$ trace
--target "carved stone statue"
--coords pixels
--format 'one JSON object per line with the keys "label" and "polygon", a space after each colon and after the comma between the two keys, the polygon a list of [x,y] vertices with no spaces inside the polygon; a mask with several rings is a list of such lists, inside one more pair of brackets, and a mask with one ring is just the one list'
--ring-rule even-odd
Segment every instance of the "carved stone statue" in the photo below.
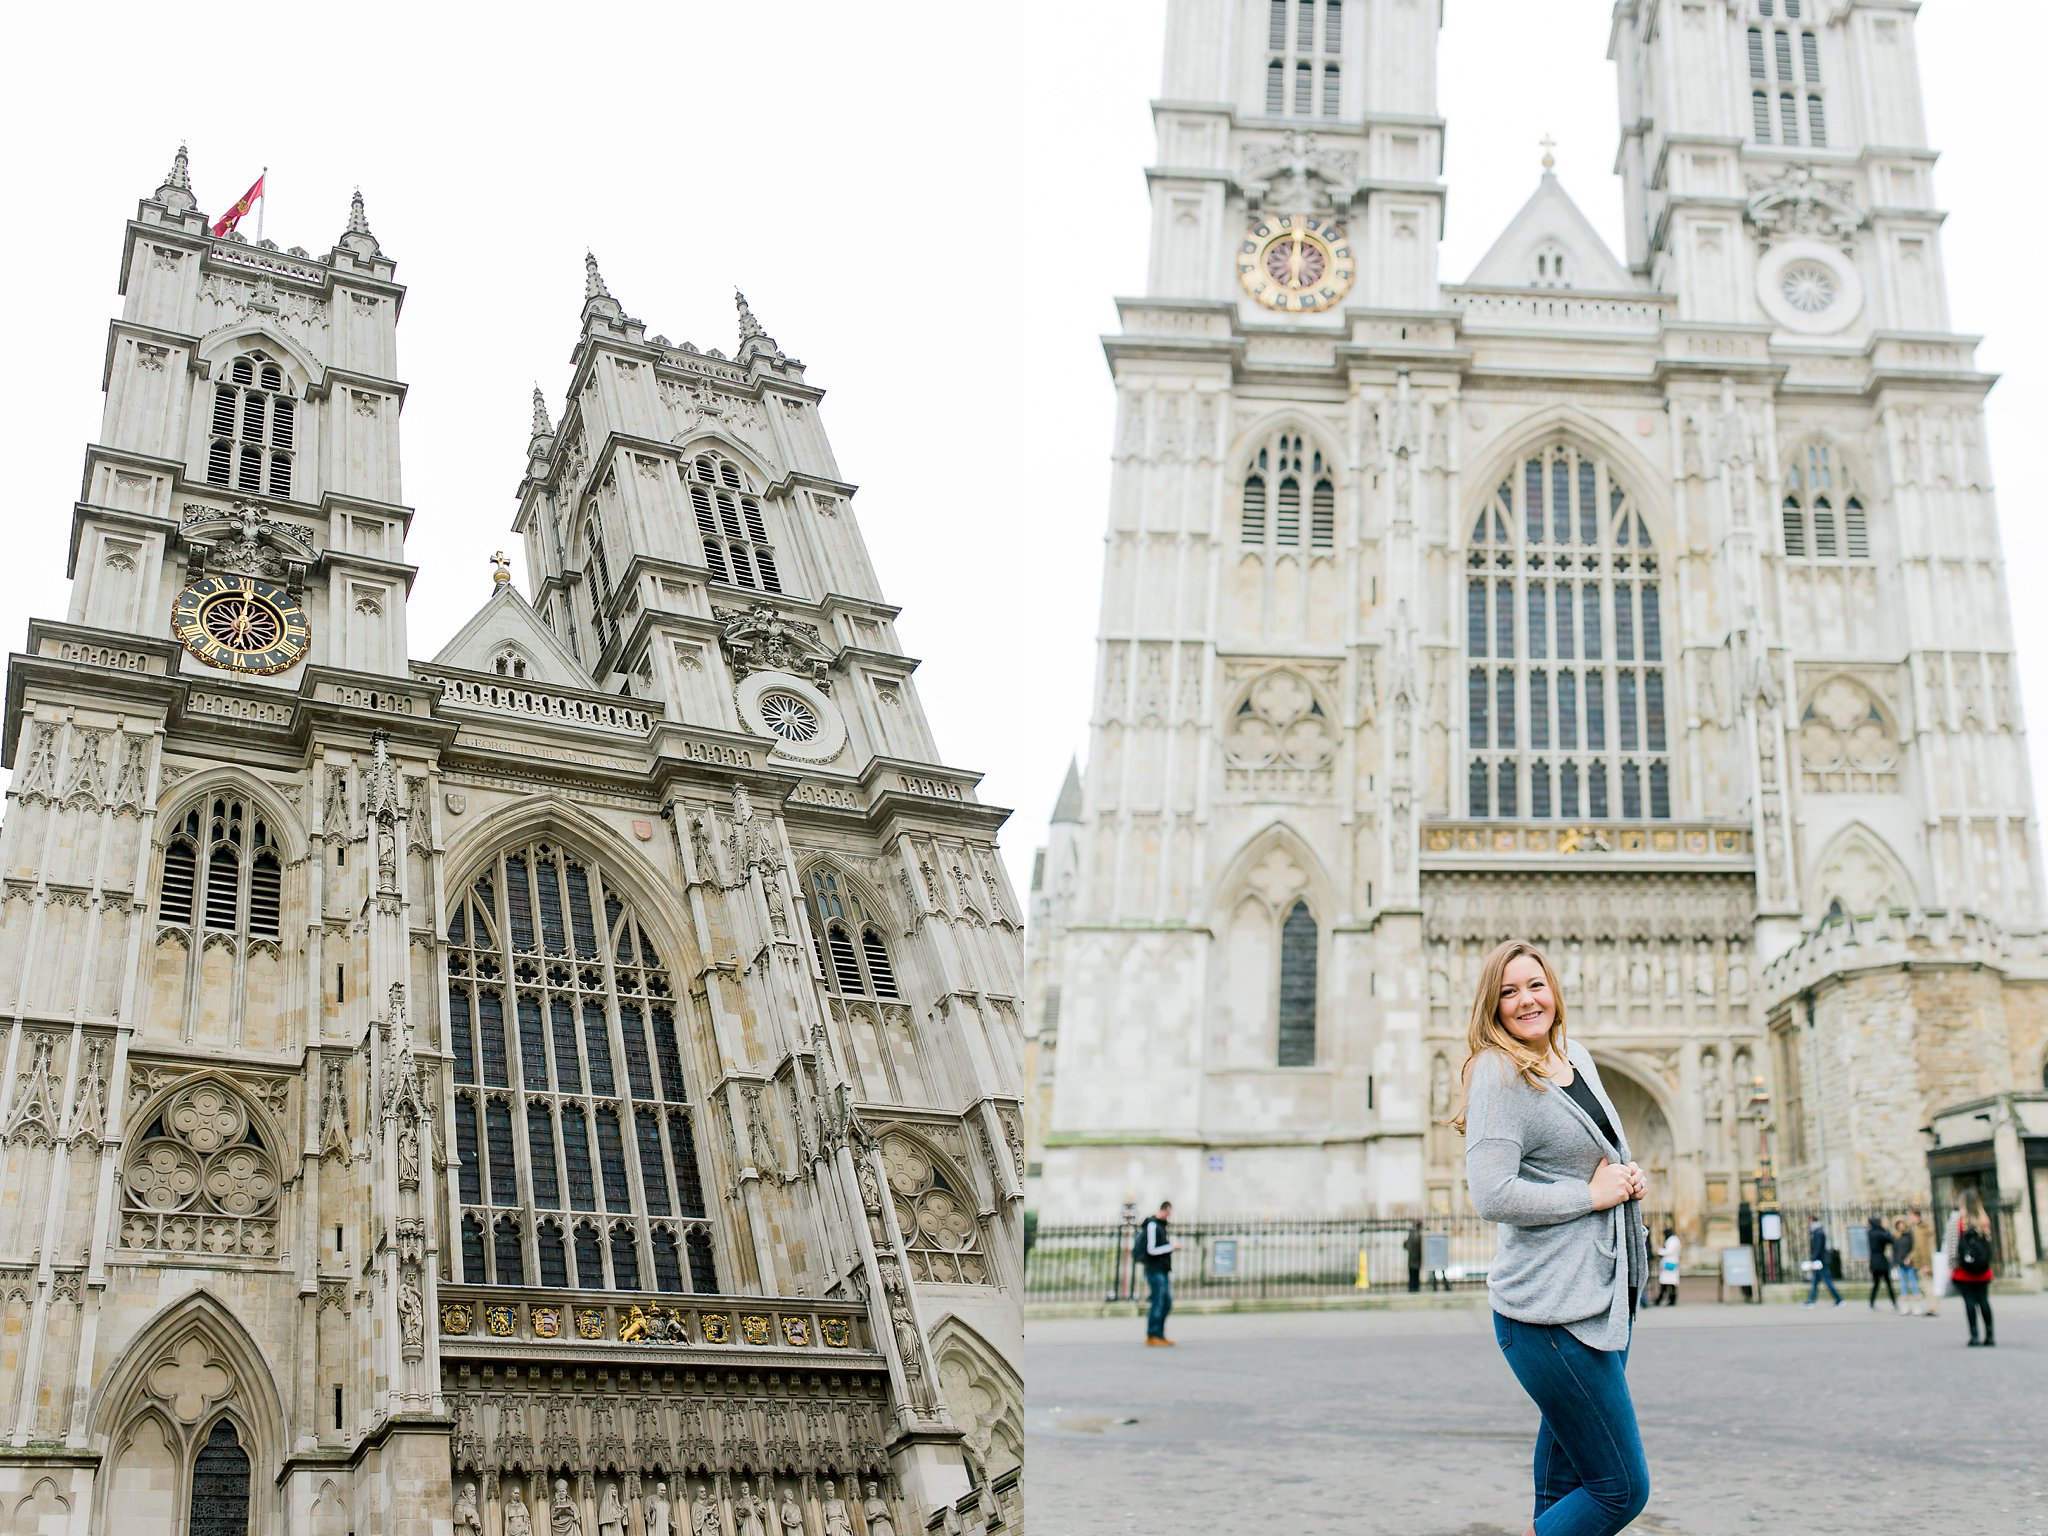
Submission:
{"label": "carved stone statue", "polygon": [[506,1498],[503,1513],[504,1536],[534,1536],[530,1516],[522,1496],[515,1488]]}
{"label": "carved stone statue", "polygon": [[550,1536],[586,1536],[581,1513],[565,1479],[557,1479],[554,1484],[550,1507]]}
{"label": "carved stone statue", "polygon": [[671,1506],[666,1494],[666,1482],[657,1482],[653,1493],[643,1500],[643,1536],[671,1536]]}
{"label": "carved stone statue", "polygon": [[779,1512],[778,1528],[786,1535],[804,1536],[804,1521],[802,1511],[796,1499],[793,1487],[785,1486]]}
{"label": "carved stone statue", "polygon": [[888,1505],[880,1495],[878,1485],[872,1481],[866,1484],[866,1497],[862,1508],[867,1527],[867,1536],[896,1536]]}
{"label": "carved stone statue", "polygon": [[692,1507],[692,1536],[722,1536],[722,1520],[719,1504],[709,1484],[701,1484]]}
{"label": "carved stone statue", "polygon": [[417,1187],[420,1176],[420,1151],[417,1131],[410,1116],[402,1116],[398,1136],[398,1174],[401,1187]]}
{"label": "carved stone statue", "polygon": [[401,1282],[398,1297],[398,1307],[403,1347],[408,1353],[423,1350],[425,1327],[424,1311],[416,1276],[407,1275]]}
{"label": "carved stone statue", "polygon": [[604,1487],[598,1514],[599,1536],[625,1536],[625,1512],[616,1484],[607,1482]]}
{"label": "carved stone statue", "polygon": [[764,1520],[769,1512],[769,1506],[755,1494],[751,1483],[742,1481],[734,1502],[737,1536],[768,1536]]}
{"label": "carved stone statue", "polygon": [[821,1508],[824,1522],[824,1536],[854,1536],[849,1511],[844,1501],[837,1497],[835,1484],[828,1480],[822,1484]]}
{"label": "carved stone statue", "polygon": [[1434,1056],[1431,1071],[1431,1113],[1439,1120],[1449,1115],[1451,1107],[1451,1093],[1450,1070],[1446,1056],[1440,1052]]}
{"label": "carved stone statue", "polygon": [[453,1522],[455,1536],[481,1536],[481,1521],[478,1507],[476,1487],[473,1481],[464,1484],[454,1503]]}

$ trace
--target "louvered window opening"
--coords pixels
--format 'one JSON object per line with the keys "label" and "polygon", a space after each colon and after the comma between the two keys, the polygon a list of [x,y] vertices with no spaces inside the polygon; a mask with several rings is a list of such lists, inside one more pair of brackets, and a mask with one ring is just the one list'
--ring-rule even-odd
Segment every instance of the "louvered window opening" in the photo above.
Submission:
{"label": "louvered window opening", "polygon": [[870,914],[844,877],[830,867],[819,867],[810,874],[807,893],[821,970],[831,991],[840,997],[895,1001],[901,998],[888,947],[876,917]]}
{"label": "louvered window opening", "polygon": [[714,455],[699,455],[686,470],[688,495],[705,554],[706,565],[714,581],[778,594],[783,590],[760,499],[734,464]]}
{"label": "louvered window opening", "polygon": [[668,972],[626,898],[610,887],[603,867],[544,840],[506,850],[468,884],[450,921],[448,966],[458,1196],[464,1208],[461,1279],[473,1284],[546,1284],[588,1289],[717,1291],[718,1273],[680,1041],[680,1007]]}
{"label": "louvered window opening", "polygon": [[271,939],[281,937],[282,905],[282,862],[276,839],[260,812],[238,798],[222,796],[191,806],[165,844],[158,895],[158,919],[164,924]]}
{"label": "louvered window opening", "polygon": [[1240,545],[1275,551],[1304,547],[1304,503],[1307,511],[1306,544],[1310,549],[1334,549],[1336,500],[1333,471],[1318,450],[1307,449],[1303,436],[1286,432],[1259,449],[1245,472],[1240,510]]}
{"label": "louvered window opening", "polygon": [[[1747,75],[1751,86],[1752,136],[1757,143],[1793,147],[1826,148],[1828,141],[1818,33],[1803,27],[1750,25],[1745,36]],[[1760,21],[1776,21],[1771,0],[1758,0],[1756,15]],[[1800,7],[1787,4],[1782,20],[1793,23],[1803,19]]]}
{"label": "louvered window opening", "polygon": [[1263,105],[1267,115],[1278,116],[1335,118],[1341,113],[1342,102],[1340,58],[1344,31],[1343,0],[1268,0],[1267,59]]}
{"label": "louvered window opening", "polygon": [[591,605],[594,630],[600,655],[609,644],[613,631],[611,610],[614,590],[604,541],[601,513],[593,506],[585,522],[585,541],[589,556],[587,575],[591,583]]}
{"label": "louvered window opening", "polygon": [[1490,496],[1473,525],[1466,559],[1465,812],[1476,819],[1661,820],[1672,817],[1672,773],[1664,671],[1660,564],[1639,511],[1605,464],[1563,443],[1527,456]]}
{"label": "louvered window opening", "polygon": [[222,379],[215,384],[210,410],[206,480],[212,485],[283,498],[291,497],[297,406],[281,366],[260,350],[232,359]]}
{"label": "louvered window opening", "polygon": [[1790,560],[1808,562],[1867,561],[1870,557],[1869,522],[1864,500],[1830,445],[1810,442],[1792,456],[1785,473],[1785,492],[1780,515],[1782,553]]}

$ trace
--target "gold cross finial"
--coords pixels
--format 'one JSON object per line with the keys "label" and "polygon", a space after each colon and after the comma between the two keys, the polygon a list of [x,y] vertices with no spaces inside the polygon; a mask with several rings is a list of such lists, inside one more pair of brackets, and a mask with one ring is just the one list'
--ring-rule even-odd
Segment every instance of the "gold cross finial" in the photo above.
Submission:
{"label": "gold cross finial", "polygon": [[1553,151],[1556,147],[1556,142],[1553,137],[1546,134],[1539,142],[1544,151],[1542,162],[1543,167],[1546,172],[1553,171],[1556,164]]}
{"label": "gold cross finial", "polygon": [[510,560],[506,553],[501,550],[494,553],[490,560],[494,568],[493,581],[495,585],[504,585],[510,583]]}

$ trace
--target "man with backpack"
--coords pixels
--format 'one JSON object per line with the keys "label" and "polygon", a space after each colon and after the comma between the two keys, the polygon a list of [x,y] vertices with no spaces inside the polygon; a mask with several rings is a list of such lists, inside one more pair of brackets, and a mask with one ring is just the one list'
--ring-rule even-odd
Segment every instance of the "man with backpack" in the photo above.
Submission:
{"label": "man with backpack", "polygon": [[1824,1282],[1837,1308],[1844,1304],[1829,1267],[1828,1236],[1823,1220],[1818,1214],[1811,1219],[1809,1230],[1809,1259],[1805,1266],[1812,1276],[1808,1299],[1802,1305],[1811,1309],[1816,1303],[1819,1288]]}
{"label": "man with backpack", "polygon": [[1171,1346],[1175,1342],[1165,1336],[1165,1324],[1172,1305],[1170,1277],[1172,1254],[1177,1245],[1170,1233],[1172,1203],[1165,1200],[1154,1215],[1146,1218],[1139,1226],[1133,1245],[1133,1261],[1142,1265],[1151,1292],[1145,1344],[1149,1347]]}

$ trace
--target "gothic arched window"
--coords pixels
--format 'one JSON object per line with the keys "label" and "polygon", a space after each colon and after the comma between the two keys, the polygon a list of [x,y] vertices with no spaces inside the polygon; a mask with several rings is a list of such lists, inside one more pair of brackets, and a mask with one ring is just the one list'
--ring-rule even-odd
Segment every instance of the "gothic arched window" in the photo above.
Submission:
{"label": "gothic arched window", "polygon": [[238,798],[223,796],[190,808],[165,845],[157,911],[162,923],[275,939],[281,933],[282,867],[277,843],[261,813]]}
{"label": "gothic arched window", "polygon": [[1605,463],[1564,442],[1528,455],[1486,500],[1471,531],[1466,583],[1466,809],[1473,818],[1668,819],[1671,812],[1659,563],[1641,515]]}
{"label": "gothic arched window", "polygon": [[[534,1274],[543,1284],[636,1290],[650,1274],[664,1290],[683,1270],[658,1258],[681,1241],[692,1255],[691,1288],[716,1291],[717,1277],[678,1029],[678,1004],[670,977],[641,921],[602,867],[542,840],[505,850],[471,880],[450,921],[448,967],[458,1196],[463,1207],[463,1279],[470,1283],[523,1284]],[[603,1230],[579,1221],[565,1250],[560,1216],[565,1205],[570,1211],[608,1213]]]}
{"label": "gothic arched window", "polygon": [[193,1536],[245,1536],[249,1528],[251,1462],[232,1421],[224,1416],[216,1422],[194,1460],[187,1531]]}
{"label": "gothic arched window", "polygon": [[609,642],[613,585],[604,543],[601,510],[593,503],[588,512],[582,530],[582,538],[589,557],[587,570],[591,583],[591,603],[593,626],[600,654]]}
{"label": "gothic arched window", "polygon": [[1284,432],[1256,452],[1246,470],[1243,483],[1240,522],[1240,544],[1273,551],[1298,548],[1329,549],[1334,547],[1335,496],[1333,471],[1319,450],[1308,448],[1301,434]]}
{"label": "gothic arched window", "polygon": [[250,1106],[234,1089],[214,1078],[203,1078],[150,1105],[123,1163],[120,1246],[131,1249],[266,1259],[279,1253],[278,1203],[282,1180],[275,1151],[268,1143]]}
{"label": "gothic arched window", "polygon": [[[1340,56],[1343,31],[1342,0],[1321,0],[1321,23],[1318,27],[1318,0],[1269,0],[1264,111],[1272,115],[1337,117],[1341,106]],[[1287,82],[1292,77],[1291,101]]]}
{"label": "gothic arched window", "polygon": [[875,915],[869,913],[855,891],[835,870],[821,866],[810,873],[807,893],[820,966],[832,991],[841,997],[895,1000],[900,996],[888,949]]}
{"label": "gothic arched window", "polygon": [[1863,496],[1854,483],[1846,466],[1827,443],[1814,441],[1792,454],[1785,473],[1785,494],[1781,509],[1782,552],[1787,558],[1812,561],[1867,560],[1870,556],[1868,518]]}
{"label": "gothic arched window", "polygon": [[1305,902],[1296,900],[1281,927],[1278,999],[1277,1066],[1313,1066],[1316,1061],[1317,925]]}
{"label": "gothic arched window", "polygon": [[693,512],[705,553],[705,562],[714,581],[775,593],[783,591],[768,534],[762,504],[746,477],[733,462],[714,454],[701,454],[685,471]]}
{"label": "gothic arched window", "polygon": [[233,359],[213,391],[206,479],[209,484],[289,498],[292,488],[292,463],[295,450],[295,401],[290,384],[278,362],[259,349]]}
{"label": "gothic arched window", "polygon": [[[1748,77],[1752,85],[1752,135],[1758,143],[1823,148],[1828,144],[1818,33],[1807,26],[1793,24],[1805,20],[1799,0],[1785,0],[1782,21],[1775,17],[1773,0],[1755,0],[1755,18],[1761,22],[1775,22],[1773,26],[1751,25],[1745,38]],[[1773,118],[1773,93],[1776,101],[1775,133]]]}

